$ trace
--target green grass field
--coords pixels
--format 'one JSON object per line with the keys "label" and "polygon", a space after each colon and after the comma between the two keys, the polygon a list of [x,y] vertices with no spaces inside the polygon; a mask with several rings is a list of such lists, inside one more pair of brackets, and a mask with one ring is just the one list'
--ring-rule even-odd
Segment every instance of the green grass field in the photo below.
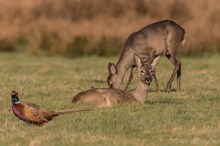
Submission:
{"label": "green grass field", "polygon": [[[92,145],[138,145],[148,145],[152,146],[157,145],[165,145],[169,146],[176,145],[220,145],[220,56],[212,54],[202,57],[190,58],[182,57],[183,70],[182,73],[182,91],[178,93],[174,92],[168,93],[164,92],[166,84],[174,68],[166,58],[162,58],[157,68],[157,74],[161,90],[158,94],[154,92],[155,87],[153,81],[150,88],[150,92],[146,103],[142,105],[126,105],[102,109],[95,108],[95,110],[87,112],[62,115],[54,118],[52,121],[40,127],[26,124],[15,117],[12,112],[11,107],[11,99],[10,94],[12,90],[18,91],[22,101],[35,103],[46,109],[56,110],[56,109],[79,108],[85,108],[89,105],[75,105],[71,103],[72,97],[79,92],[94,87],[107,87],[106,79],[108,75],[107,68],[107,64],[109,61],[116,63],[118,57],[105,58],[103,57],[83,57],[74,59],[70,59],[56,56],[43,57],[27,55],[5,54],[0,54],[0,145],[5,146],[11,145],[20,146],[39,146]],[[129,88],[134,88],[137,82],[136,76]],[[173,86],[175,90],[176,79]]]}

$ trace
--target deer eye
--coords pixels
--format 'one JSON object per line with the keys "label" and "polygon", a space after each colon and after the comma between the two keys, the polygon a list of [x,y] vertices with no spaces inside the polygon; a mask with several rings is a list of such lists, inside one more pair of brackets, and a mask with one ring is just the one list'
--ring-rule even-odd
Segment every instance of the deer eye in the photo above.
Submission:
{"label": "deer eye", "polygon": [[150,73],[153,74],[155,72],[152,70],[150,70]]}
{"label": "deer eye", "polygon": [[143,75],[144,71],[143,70],[140,71]]}
{"label": "deer eye", "polygon": [[111,82],[110,87],[113,88],[113,83],[112,84]]}

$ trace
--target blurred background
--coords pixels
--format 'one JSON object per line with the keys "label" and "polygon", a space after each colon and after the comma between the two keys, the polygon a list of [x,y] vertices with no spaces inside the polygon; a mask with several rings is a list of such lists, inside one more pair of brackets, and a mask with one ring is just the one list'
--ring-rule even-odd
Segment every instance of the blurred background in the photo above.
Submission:
{"label": "blurred background", "polygon": [[104,0],[21,0],[0,0],[0,52],[14,52],[29,53],[39,55],[50,55],[57,54],[69,57],[75,57],[83,55],[113,56],[121,53],[125,41],[130,34],[153,22],[165,19],[171,19],[175,21],[185,28],[186,32],[186,46],[181,50],[181,54],[186,55],[200,55],[206,52],[220,52],[220,6],[218,0],[165,0]]}

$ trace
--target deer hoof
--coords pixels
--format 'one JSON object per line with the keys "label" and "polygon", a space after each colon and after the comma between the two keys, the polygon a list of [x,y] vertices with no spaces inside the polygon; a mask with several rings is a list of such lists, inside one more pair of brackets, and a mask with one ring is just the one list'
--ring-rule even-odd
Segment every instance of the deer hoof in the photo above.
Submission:
{"label": "deer hoof", "polygon": [[159,87],[156,87],[156,92],[157,94],[160,90]]}
{"label": "deer hoof", "polygon": [[169,94],[171,87],[167,87],[166,92],[168,92]]}

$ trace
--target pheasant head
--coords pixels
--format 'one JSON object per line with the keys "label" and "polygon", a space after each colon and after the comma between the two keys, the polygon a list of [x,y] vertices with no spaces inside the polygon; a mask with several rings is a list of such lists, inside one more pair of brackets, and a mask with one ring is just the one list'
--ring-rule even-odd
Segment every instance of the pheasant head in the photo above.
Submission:
{"label": "pheasant head", "polygon": [[12,91],[11,95],[12,101],[13,104],[17,104],[21,102],[18,96],[18,93],[16,91]]}

